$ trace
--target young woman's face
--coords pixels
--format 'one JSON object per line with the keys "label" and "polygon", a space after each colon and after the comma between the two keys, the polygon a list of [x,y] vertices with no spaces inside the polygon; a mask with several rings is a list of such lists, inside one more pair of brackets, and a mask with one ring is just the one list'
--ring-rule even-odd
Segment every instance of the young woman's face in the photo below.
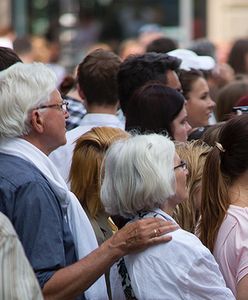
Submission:
{"label": "young woman's face", "polygon": [[174,140],[181,142],[186,142],[190,131],[192,128],[189,124],[187,120],[187,113],[185,105],[184,105],[182,109],[176,118],[172,121],[171,126],[171,130]]}
{"label": "young woman's face", "polygon": [[193,82],[191,90],[188,94],[186,107],[188,115],[188,121],[192,128],[200,127],[208,125],[208,122],[212,112],[215,106],[215,102],[211,99],[209,92],[209,88],[207,83],[205,79],[201,77],[200,77],[194,82]]}

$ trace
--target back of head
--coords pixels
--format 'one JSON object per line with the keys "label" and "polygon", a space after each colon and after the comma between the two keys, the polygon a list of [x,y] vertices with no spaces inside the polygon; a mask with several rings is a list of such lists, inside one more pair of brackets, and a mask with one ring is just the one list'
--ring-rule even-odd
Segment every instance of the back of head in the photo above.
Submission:
{"label": "back of head", "polygon": [[129,55],[133,55],[142,54],[145,52],[145,49],[137,39],[126,39],[120,43],[118,53],[122,60],[126,59]]}
{"label": "back of head", "polygon": [[20,55],[22,55],[28,53],[32,51],[32,44],[30,38],[26,36],[22,36],[24,37],[18,37],[14,40],[13,45],[15,51]]}
{"label": "back of head", "polygon": [[210,56],[215,59],[216,59],[216,47],[214,43],[209,40],[205,38],[199,38],[201,39],[194,40],[189,48],[190,48],[190,50],[194,51],[197,55],[202,56]]}
{"label": "back of head", "polygon": [[127,138],[128,134],[124,131],[118,128],[104,127],[95,127],[81,136],[77,141],[74,150],[69,179],[71,184],[71,190],[77,197],[83,206],[87,208],[91,216],[95,217],[98,212],[102,207],[100,200],[100,171],[102,162],[106,151],[113,142],[122,138]]}
{"label": "back of head", "polygon": [[218,122],[224,121],[230,118],[230,116],[232,113],[232,109],[237,103],[240,98],[248,94],[248,81],[246,80],[236,80],[232,82],[231,82],[220,89],[217,95],[216,112],[216,117]]}
{"label": "back of head", "polygon": [[22,62],[20,58],[18,56],[12,49],[4,47],[0,47],[0,71],[4,70],[11,66],[12,65],[18,62]]}
{"label": "back of head", "polygon": [[227,62],[233,69],[236,74],[240,73],[244,74],[247,73],[248,69],[247,61],[248,45],[248,39],[244,38],[243,38],[235,41],[230,51]]}
{"label": "back of head", "polygon": [[117,142],[112,145],[107,152],[104,162],[104,176],[101,191],[101,199],[107,212],[113,215],[120,215],[126,217],[134,216],[138,213],[157,208],[162,206],[166,200],[175,194],[174,160],[175,152],[175,147],[173,142],[167,137],[155,133],[150,135],[137,135]]}
{"label": "back of head", "polygon": [[30,37],[26,36],[21,36],[23,37],[18,37],[14,40],[13,45],[14,50],[22,59],[24,63],[29,63],[34,61],[32,44],[31,39]]}
{"label": "back of head", "polygon": [[156,39],[152,41],[152,42],[147,45],[146,52],[147,52],[166,53],[170,51],[174,50],[178,48],[178,45],[176,41],[170,38],[166,37],[162,37],[157,39]]}
{"label": "back of head", "polygon": [[1,110],[0,119],[0,138],[5,137],[18,137],[29,133],[30,129],[29,119],[31,110],[49,100],[50,95],[56,88],[56,75],[47,67],[41,63],[35,63],[29,64],[17,63],[0,73],[0,112]]}
{"label": "back of head", "polygon": [[240,116],[236,116],[230,120],[225,123],[222,127],[219,134],[219,143],[221,144],[225,151],[220,153],[219,152],[221,161],[220,167],[221,171],[224,175],[229,177],[231,182],[239,176],[248,169],[248,158],[247,154],[248,144],[248,115],[245,114]]}
{"label": "back of head", "polygon": [[222,127],[225,123],[226,122],[218,122],[218,123],[211,125],[209,125],[205,132],[203,134],[201,138],[201,140],[208,144],[210,146],[215,146],[215,143],[218,142],[219,138],[219,134]]}
{"label": "back of head", "polygon": [[149,132],[155,133],[159,133],[166,132],[169,136],[173,138],[173,135],[171,126],[172,122],[177,116],[183,108],[185,101],[184,97],[180,93],[173,89],[165,86],[165,85],[159,82],[149,82],[143,86],[136,91],[130,101],[127,108],[126,115],[126,130],[131,130],[135,129],[142,133]]}
{"label": "back of head", "polygon": [[202,215],[200,225],[200,237],[203,243],[212,251],[214,247],[215,240],[220,226],[226,214],[226,212],[230,204],[230,197],[228,190],[233,183],[243,174],[248,170],[248,158],[247,154],[248,144],[248,115],[244,114],[244,115],[234,117],[226,122],[222,127],[219,133],[219,141],[216,145],[210,152],[206,160],[203,173],[202,196],[202,205],[201,209]]}
{"label": "back of head", "polygon": [[104,105],[116,105],[118,101],[117,80],[117,74],[121,61],[119,57],[115,54],[113,52],[101,49],[97,49],[87,55],[84,59],[79,65],[77,70],[77,74],[78,82],[80,88],[83,92],[86,98],[87,102],[91,104]]}
{"label": "back of head", "polygon": [[127,107],[127,105],[135,90],[142,86],[147,82],[151,80],[156,80],[166,84],[167,82],[166,74],[169,69],[175,71],[180,67],[181,60],[175,57],[170,56],[164,53],[158,53],[150,52],[142,55],[136,55],[130,56],[123,61],[120,66],[120,69],[118,73],[118,87],[120,104],[123,111],[125,114]]}

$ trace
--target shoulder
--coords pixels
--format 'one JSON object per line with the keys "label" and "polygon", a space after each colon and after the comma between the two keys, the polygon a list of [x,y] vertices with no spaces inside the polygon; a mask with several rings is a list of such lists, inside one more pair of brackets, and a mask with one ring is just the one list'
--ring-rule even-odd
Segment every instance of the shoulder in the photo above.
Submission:
{"label": "shoulder", "polygon": [[2,213],[0,211],[0,236],[2,241],[3,237],[7,238],[10,237],[15,237],[17,236],[15,231],[11,223],[7,217]]}
{"label": "shoulder", "polygon": [[0,154],[0,166],[1,164],[0,172],[1,182],[17,188],[21,185],[24,185],[25,183],[32,182],[43,182],[47,180],[45,178],[38,168],[29,162],[23,159],[13,155],[9,155],[1,153]]}
{"label": "shoulder", "polygon": [[244,208],[232,205],[230,205],[225,218],[219,230],[218,236],[217,239],[218,240],[222,241],[223,243],[232,240],[232,241],[236,240],[248,240],[247,224],[248,220],[248,208]]}

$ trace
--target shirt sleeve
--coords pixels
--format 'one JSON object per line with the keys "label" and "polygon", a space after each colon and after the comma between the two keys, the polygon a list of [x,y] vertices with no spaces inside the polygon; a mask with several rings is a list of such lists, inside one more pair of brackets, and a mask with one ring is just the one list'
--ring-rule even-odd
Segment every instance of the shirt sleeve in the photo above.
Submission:
{"label": "shirt sleeve", "polygon": [[185,285],[189,287],[186,288],[189,298],[187,299],[194,299],[194,295],[197,294],[199,298],[197,299],[216,299],[223,300],[230,299],[235,299],[230,289],[227,288],[223,277],[219,269],[219,267],[211,253],[207,253],[199,258],[195,259],[190,270],[189,271],[185,279]]}
{"label": "shirt sleeve", "polygon": [[1,215],[1,222],[4,221],[0,225],[0,273],[4,276],[0,276],[0,299],[28,299],[39,300],[43,299],[41,291],[38,284],[37,280],[31,267],[25,255],[21,244],[17,237],[15,232],[11,224],[7,218]]}
{"label": "shirt sleeve", "polygon": [[235,252],[236,279],[237,284],[242,278],[248,274],[248,241],[247,224],[240,223],[235,226],[235,230],[232,231],[231,234],[233,238],[235,245],[234,250],[236,253]]}

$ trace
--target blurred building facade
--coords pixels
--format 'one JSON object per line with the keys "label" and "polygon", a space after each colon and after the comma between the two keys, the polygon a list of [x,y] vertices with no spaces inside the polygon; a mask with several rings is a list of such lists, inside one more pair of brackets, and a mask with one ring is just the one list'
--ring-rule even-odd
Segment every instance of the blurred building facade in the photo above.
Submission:
{"label": "blurred building facade", "polygon": [[135,36],[144,24],[158,24],[163,28],[166,35],[177,40],[183,48],[193,39],[206,37],[214,41],[231,41],[238,37],[248,36],[248,23],[246,19],[248,12],[248,0],[242,0],[129,0],[0,0],[0,27],[12,26],[18,36],[27,35],[43,35],[52,40],[57,40],[61,45],[64,52],[64,65],[70,64],[69,57],[77,58],[76,53],[91,44],[98,41],[110,43],[113,47],[121,40]]}

